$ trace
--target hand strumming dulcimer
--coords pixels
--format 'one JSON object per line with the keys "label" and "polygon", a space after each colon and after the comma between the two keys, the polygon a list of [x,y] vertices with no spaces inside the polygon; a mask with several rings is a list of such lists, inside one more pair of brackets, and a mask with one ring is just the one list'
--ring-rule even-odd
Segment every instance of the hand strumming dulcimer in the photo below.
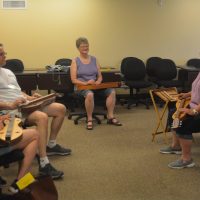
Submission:
{"label": "hand strumming dulcimer", "polygon": [[183,121],[186,115],[185,113],[179,111],[181,110],[178,109],[182,108],[186,108],[189,104],[191,99],[190,98],[186,98],[186,99],[177,100],[176,105],[176,109],[177,109],[175,113],[174,113],[172,117],[173,119],[172,129],[173,128],[177,128],[181,126],[182,124],[182,119]]}
{"label": "hand strumming dulcimer", "polygon": [[51,104],[51,103],[55,102],[56,96],[56,95],[57,94],[53,93],[51,94],[37,98],[24,104],[21,104],[19,107],[20,111],[24,114],[30,114],[30,113],[35,111],[41,109],[47,105]]}
{"label": "hand strumming dulcimer", "polygon": [[22,122],[20,118],[13,116],[12,116],[8,119],[3,120],[4,127],[0,130],[0,144],[7,146],[10,145],[17,143],[22,137]]}
{"label": "hand strumming dulcimer", "polygon": [[77,84],[76,86],[77,90],[85,90],[90,89],[88,90],[92,89],[90,90],[95,90],[109,88],[116,88],[121,86],[121,82],[105,82],[97,85],[93,84],[89,85],[83,85]]}

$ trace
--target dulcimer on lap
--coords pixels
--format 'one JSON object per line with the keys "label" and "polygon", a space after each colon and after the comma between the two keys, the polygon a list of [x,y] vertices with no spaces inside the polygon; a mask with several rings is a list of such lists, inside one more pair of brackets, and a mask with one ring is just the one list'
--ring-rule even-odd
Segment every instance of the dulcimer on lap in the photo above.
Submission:
{"label": "dulcimer on lap", "polygon": [[188,106],[190,102],[191,98],[184,98],[186,99],[182,99],[180,100],[178,99],[176,103],[176,109],[177,109],[175,113],[174,113],[172,117],[173,119],[172,129],[173,128],[177,128],[181,126],[182,124],[182,119],[183,121],[186,115],[186,114],[182,112],[181,113],[179,109],[181,108],[185,108],[188,107]]}
{"label": "dulcimer on lap", "polygon": [[55,102],[56,96],[58,96],[54,93],[48,95],[46,95],[35,99],[31,101],[27,101],[27,103],[23,104],[22,103],[19,107],[20,111],[24,114],[30,114],[30,113],[35,111],[41,109],[47,105],[51,104],[51,103]]}
{"label": "dulcimer on lap", "polygon": [[3,127],[0,131],[0,144],[4,146],[12,145],[18,142],[22,137],[22,122],[20,118],[13,116],[12,116],[8,119],[3,120]]}
{"label": "dulcimer on lap", "polygon": [[93,84],[89,85],[83,85],[77,84],[76,86],[77,90],[86,90],[88,89],[95,90],[109,88],[116,88],[121,86],[121,82],[105,82],[97,85]]}

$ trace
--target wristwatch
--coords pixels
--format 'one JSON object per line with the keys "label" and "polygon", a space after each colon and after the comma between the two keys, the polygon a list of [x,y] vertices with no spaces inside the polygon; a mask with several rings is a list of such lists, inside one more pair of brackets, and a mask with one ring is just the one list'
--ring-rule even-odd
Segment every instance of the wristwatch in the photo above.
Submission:
{"label": "wristwatch", "polygon": [[199,113],[196,109],[192,109],[192,111],[195,116],[199,114]]}

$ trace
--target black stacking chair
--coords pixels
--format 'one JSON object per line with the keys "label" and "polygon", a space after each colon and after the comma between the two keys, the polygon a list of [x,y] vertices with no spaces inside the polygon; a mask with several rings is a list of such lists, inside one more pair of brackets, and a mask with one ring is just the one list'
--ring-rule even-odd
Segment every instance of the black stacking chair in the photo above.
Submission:
{"label": "black stacking chair", "polygon": [[200,59],[196,58],[191,58],[193,59],[189,59],[186,64],[188,65],[186,66],[192,66],[193,67],[200,68]]}
{"label": "black stacking chair", "polygon": [[4,168],[8,168],[10,163],[11,163],[22,160],[24,157],[24,155],[21,150],[15,150],[11,151],[11,152],[4,155],[0,156],[0,166],[3,166]]}
{"label": "black stacking chair", "polygon": [[[157,88],[165,88],[176,87],[181,91],[183,91],[184,87],[184,80],[183,78],[179,78],[180,75],[176,73],[178,73],[176,65],[173,60],[169,59],[163,59],[159,57],[149,57],[151,58],[147,59],[146,66],[147,74],[150,80],[155,84]],[[160,104],[160,108],[161,107],[163,106],[163,102],[160,98],[156,98],[156,102]]]}
{"label": "black stacking chair", "polygon": [[161,61],[162,63],[162,58],[158,57],[151,57],[147,59],[146,64],[146,72],[148,76],[148,80],[154,82],[155,84],[156,78],[156,70],[160,65]]}
{"label": "black stacking chair", "polygon": [[19,59],[10,59],[6,60],[6,65],[2,67],[9,69],[14,73],[20,73],[24,71],[24,66],[23,62]]}
{"label": "black stacking chair", "polygon": [[[85,103],[84,105],[85,99],[82,97],[81,97],[75,93],[74,96],[75,100],[77,105],[79,105],[79,109],[81,109],[81,111],[75,112],[70,112],[68,116],[68,119],[72,119],[72,117],[75,117],[74,121],[74,125],[75,124],[77,125],[79,121],[80,120],[84,118],[85,118],[87,122],[87,114],[85,110]],[[103,116],[104,120],[105,119],[107,118],[107,114],[104,112],[100,112],[94,111],[93,114],[93,119],[99,124],[101,124],[101,118],[100,120],[99,116]],[[97,101],[95,101],[95,108],[97,105]],[[100,106],[104,107],[104,105],[102,105]],[[97,99],[96,95],[95,98],[96,99]],[[99,98],[98,99],[99,101]]]}
{"label": "black stacking chair", "polygon": [[159,87],[166,87],[164,88],[174,87],[181,88],[182,91],[183,87],[183,81],[177,79],[177,68],[174,62],[170,59],[162,59],[160,64],[158,68],[157,68],[155,72],[156,78],[155,82],[158,86]]}
{"label": "black stacking chair", "polygon": [[[54,90],[59,94],[56,100],[59,101],[59,102],[64,104],[70,111],[74,111],[75,105],[74,95],[73,92],[65,92],[65,90],[61,90],[63,89],[59,90]],[[71,65],[72,59],[68,58],[61,58],[57,60],[56,59],[55,65],[59,65],[69,67]],[[68,73],[70,73],[70,71],[65,72]]]}
{"label": "black stacking chair", "polygon": [[[78,121],[84,118],[87,118],[87,115],[85,111],[75,112],[75,108],[76,110],[78,106],[84,109],[84,99],[81,98],[73,92],[74,93],[64,93],[63,91],[57,90],[55,91],[58,92],[63,92],[64,96],[62,97],[64,100],[64,102],[63,103],[69,108],[70,112],[68,116],[68,119],[72,119],[72,117],[75,117],[74,122],[74,124],[78,124]],[[62,59],[58,59],[55,63],[55,65],[70,66],[72,61],[71,59],[67,58],[60,58]],[[93,118],[98,122],[96,123],[101,124],[101,120],[96,116],[102,116],[105,118],[106,118],[106,114],[101,112],[94,112],[93,114]]]}
{"label": "black stacking chair", "polygon": [[70,66],[72,61],[71,59],[67,58],[60,58],[62,59],[58,59],[55,63],[55,65],[68,66]]}
{"label": "black stacking chair", "polygon": [[148,74],[149,80],[150,80],[156,84],[157,88],[164,87],[166,88],[173,87],[181,88],[182,91],[183,85],[183,80],[181,80],[177,79],[178,72],[177,69],[176,65],[173,60],[169,59],[163,59],[159,57],[149,57],[151,58],[147,59],[146,66],[147,76]]}
{"label": "black stacking chair", "polygon": [[[77,99],[77,101],[81,104],[78,104],[82,106],[80,107],[84,110],[83,111],[75,112],[70,112],[68,116],[68,119],[72,119],[72,117],[76,117],[74,119],[74,124],[78,124],[79,120],[84,119],[84,117],[87,121],[87,114],[85,110],[84,99],[83,99],[79,97],[76,97],[80,99]],[[95,112],[97,111],[93,112],[92,117],[98,124],[101,124],[101,118],[100,120],[99,116],[102,116],[105,120],[107,117],[105,112]]]}
{"label": "black stacking chair", "polygon": [[[70,112],[68,116],[68,119],[72,119],[72,117],[75,117],[74,122],[74,124],[78,124],[78,121],[84,118],[87,118],[87,115],[85,111],[84,104],[84,99],[80,98],[73,90],[73,93],[68,93],[70,92],[65,93],[64,91],[60,90],[56,90],[56,92],[63,93],[63,96],[61,102],[63,103],[69,108]],[[58,59],[55,63],[55,65],[70,66],[72,61],[71,59],[67,58],[60,58],[62,59]],[[106,118],[106,114],[105,113],[95,112],[93,114],[93,118],[98,122],[96,123],[101,124],[101,120],[96,116],[104,116],[102,117]],[[76,110],[78,106],[82,108],[84,110],[82,111],[77,112],[74,110]]]}
{"label": "black stacking chair", "polygon": [[[8,168],[9,166],[9,164],[17,161],[21,161],[24,157],[24,155],[22,151],[20,150],[13,150],[13,151],[4,155],[0,156],[0,167],[3,166],[1,167]],[[1,189],[4,184],[6,183],[5,180],[0,177],[0,196],[2,192],[2,190]]]}
{"label": "black stacking chair", "polygon": [[[144,104],[148,110],[149,108],[148,98],[146,97],[142,97],[139,93],[141,88],[142,89],[147,88],[151,86],[153,84],[149,81],[145,80],[146,76],[146,72],[145,65],[143,61],[135,57],[127,57],[123,59],[121,63],[121,73],[123,74],[123,78],[126,86],[127,85],[128,86],[130,91],[129,96],[127,108],[130,109],[130,108],[132,104],[136,104],[136,106],[140,103]],[[133,91],[135,88],[136,92],[134,96],[133,94]]]}

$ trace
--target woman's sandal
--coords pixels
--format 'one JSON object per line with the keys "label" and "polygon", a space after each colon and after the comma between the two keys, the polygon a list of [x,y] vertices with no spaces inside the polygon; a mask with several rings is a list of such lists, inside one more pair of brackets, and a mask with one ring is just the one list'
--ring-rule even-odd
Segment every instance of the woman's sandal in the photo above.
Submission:
{"label": "woman's sandal", "polygon": [[118,126],[122,126],[122,124],[115,118],[111,118],[107,120],[107,124]]}
{"label": "woman's sandal", "polygon": [[92,120],[88,120],[87,122],[86,129],[89,130],[93,130],[93,127]]}

